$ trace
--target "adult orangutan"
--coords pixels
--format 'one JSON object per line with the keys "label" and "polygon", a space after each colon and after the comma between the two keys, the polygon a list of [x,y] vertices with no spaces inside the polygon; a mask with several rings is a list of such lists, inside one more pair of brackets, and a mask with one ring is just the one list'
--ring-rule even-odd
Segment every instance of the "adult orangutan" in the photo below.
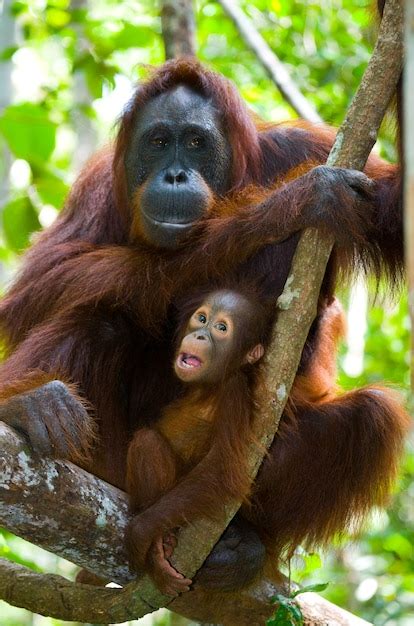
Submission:
{"label": "adult orangutan", "polygon": [[[14,400],[13,419],[5,408],[2,418],[26,433],[34,448],[45,454],[83,458],[83,466],[119,487],[125,487],[127,449],[134,430],[157,421],[163,408],[181,393],[171,368],[176,304],[196,285],[220,285],[221,279],[255,283],[265,303],[282,292],[301,229],[312,224],[331,230],[337,241],[322,289],[317,316],[307,339],[298,374],[300,402],[292,403],[255,486],[255,507],[248,513],[255,530],[239,521],[229,529],[204,568],[205,580],[227,589],[254,576],[263,559],[263,547],[255,531],[270,549],[291,548],[299,542],[322,543],[348,525],[351,514],[358,518],[373,505],[382,503],[394,477],[405,428],[405,416],[387,392],[357,392],[351,403],[346,397],[331,401],[332,380],[319,374],[316,361],[330,343],[323,324],[332,299],[338,268],[349,272],[358,266],[398,280],[402,266],[400,179],[398,168],[371,156],[363,173],[323,166],[335,135],[331,129],[302,123],[274,125],[258,122],[249,112],[231,83],[192,60],[168,61],[139,86],[122,116],[115,145],[99,153],[82,171],[58,220],[39,238],[24,258],[22,270],[1,304],[0,315],[10,354],[0,372],[1,398]],[[355,471],[376,477],[370,489],[363,493],[335,446],[336,437],[343,442],[341,429],[352,423],[359,427],[365,449],[344,447],[347,455],[355,451]],[[315,446],[324,441],[324,454],[315,453]],[[386,430],[382,432],[376,414],[386,421]],[[82,398],[94,409],[90,413],[78,399]],[[77,394],[66,384],[77,385]]]}

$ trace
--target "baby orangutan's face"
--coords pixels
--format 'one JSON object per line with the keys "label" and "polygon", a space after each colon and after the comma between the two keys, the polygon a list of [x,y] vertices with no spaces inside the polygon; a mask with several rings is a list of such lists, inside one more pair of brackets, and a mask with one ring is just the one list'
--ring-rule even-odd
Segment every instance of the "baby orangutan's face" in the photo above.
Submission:
{"label": "baby orangutan's face", "polygon": [[204,384],[211,384],[221,381],[229,368],[233,371],[247,363],[255,363],[263,354],[263,346],[259,344],[242,350],[243,329],[251,319],[252,313],[252,306],[245,297],[235,292],[225,290],[212,293],[192,315],[185,329],[183,338],[177,352],[174,367],[176,375],[184,382],[194,382]]}

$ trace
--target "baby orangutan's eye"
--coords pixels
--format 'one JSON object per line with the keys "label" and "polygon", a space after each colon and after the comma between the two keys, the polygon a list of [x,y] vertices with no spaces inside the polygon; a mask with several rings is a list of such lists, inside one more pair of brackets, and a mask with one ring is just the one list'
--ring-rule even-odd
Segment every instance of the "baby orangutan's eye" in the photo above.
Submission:
{"label": "baby orangutan's eye", "polygon": [[219,331],[224,333],[225,332],[227,331],[227,325],[225,323],[221,322],[219,324],[218,322],[215,326]]}
{"label": "baby orangutan's eye", "polygon": [[200,323],[205,324],[207,322],[207,318],[205,314],[201,313],[197,316],[199,322],[202,322]]}

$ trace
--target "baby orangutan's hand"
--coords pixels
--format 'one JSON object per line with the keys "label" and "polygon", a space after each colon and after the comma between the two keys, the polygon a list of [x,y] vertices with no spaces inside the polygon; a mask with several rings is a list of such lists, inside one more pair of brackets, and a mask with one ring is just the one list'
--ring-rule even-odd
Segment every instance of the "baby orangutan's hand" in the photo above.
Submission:
{"label": "baby orangutan's hand", "polygon": [[192,581],[186,578],[172,566],[168,560],[172,555],[177,544],[177,540],[174,533],[170,532],[156,538],[151,545],[147,557],[147,570],[158,589],[165,595],[176,596],[183,592],[189,591]]}

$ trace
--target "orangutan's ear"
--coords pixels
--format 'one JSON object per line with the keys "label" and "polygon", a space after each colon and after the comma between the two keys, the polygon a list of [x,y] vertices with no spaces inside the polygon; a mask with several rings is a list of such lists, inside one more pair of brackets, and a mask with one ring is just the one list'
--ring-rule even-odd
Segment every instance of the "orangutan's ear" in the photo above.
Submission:
{"label": "orangutan's ear", "polygon": [[245,361],[246,363],[253,364],[259,360],[261,359],[264,354],[264,348],[262,344],[258,344],[248,352],[246,356]]}

